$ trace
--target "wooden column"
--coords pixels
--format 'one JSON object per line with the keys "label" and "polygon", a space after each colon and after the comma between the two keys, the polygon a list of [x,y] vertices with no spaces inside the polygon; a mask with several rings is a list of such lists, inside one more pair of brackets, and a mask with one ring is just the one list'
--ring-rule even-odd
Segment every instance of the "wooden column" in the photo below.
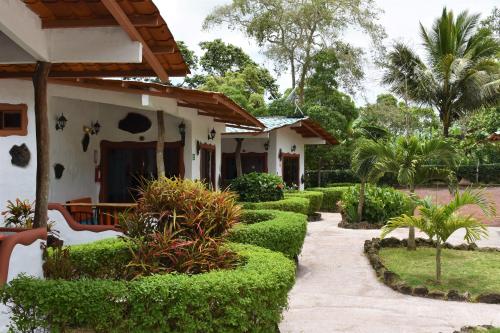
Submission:
{"label": "wooden column", "polygon": [[47,226],[48,210],[49,180],[49,138],[47,100],[47,81],[51,66],[51,63],[38,61],[33,78],[35,102],[35,114],[36,136],[37,163],[36,182],[36,196],[34,222],[34,228]]}
{"label": "wooden column", "polygon": [[158,136],[157,141],[156,154],[157,172],[158,178],[164,177],[165,175],[164,152],[165,134],[164,115],[162,109],[157,112],[157,116]]}
{"label": "wooden column", "polygon": [[242,138],[239,138],[235,139],[237,143],[236,145],[235,154],[236,174],[238,178],[239,177],[242,176],[242,172],[241,153],[243,139]]}

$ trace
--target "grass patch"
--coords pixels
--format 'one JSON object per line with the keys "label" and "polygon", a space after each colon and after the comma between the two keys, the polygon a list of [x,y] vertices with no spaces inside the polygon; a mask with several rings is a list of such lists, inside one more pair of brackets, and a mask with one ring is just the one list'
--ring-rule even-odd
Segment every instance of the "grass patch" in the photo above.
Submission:
{"label": "grass patch", "polygon": [[500,253],[494,252],[461,251],[457,250],[443,249],[442,256],[442,285],[436,285],[435,280],[435,249],[422,247],[417,249],[417,251],[408,251],[403,248],[382,248],[379,253],[381,259],[386,267],[400,276],[402,280],[413,287],[421,285],[425,286],[431,291],[446,291],[454,289],[460,292],[470,292],[473,298],[483,293],[500,293]]}

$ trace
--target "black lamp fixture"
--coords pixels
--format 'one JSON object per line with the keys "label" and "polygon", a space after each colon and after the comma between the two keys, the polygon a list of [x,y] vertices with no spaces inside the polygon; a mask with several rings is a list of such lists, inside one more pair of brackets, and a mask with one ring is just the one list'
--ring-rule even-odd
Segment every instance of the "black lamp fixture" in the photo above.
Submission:
{"label": "black lamp fixture", "polygon": [[62,112],[61,115],[56,118],[56,124],[55,129],[58,130],[63,131],[63,130],[65,127],[68,120],[66,118]]}
{"label": "black lamp fixture", "polygon": [[100,132],[101,126],[97,120],[95,123],[93,122],[92,121],[90,127],[86,126],[83,127],[83,129],[86,134],[92,135],[96,135]]}
{"label": "black lamp fixture", "polygon": [[216,135],[216,130],[214,128],[209,132],[208,137],[209,140],[214,140]]}
{"label": "black lamp fixture", "polygon": [[186,144],[185,143],[186,126],[184,122],[181,122],[178,127],[181,138],[182,145]]}
{"label": "black lamp fixture", "polygon": [[279,150],[278,157],[280,161],[282,161],[283,155],[282,149],[280,148]]}
{"label": "black lamp fixture", "polygon": [[291,152],[295,152],[297,148],[298,147],[294,144],[293,146],[292,144],[291,151]]}
{"label": "black lamp fixture", "polygon": [[269,140],[265,142],[264,145],[265,150],[268,151],[270,146]]}

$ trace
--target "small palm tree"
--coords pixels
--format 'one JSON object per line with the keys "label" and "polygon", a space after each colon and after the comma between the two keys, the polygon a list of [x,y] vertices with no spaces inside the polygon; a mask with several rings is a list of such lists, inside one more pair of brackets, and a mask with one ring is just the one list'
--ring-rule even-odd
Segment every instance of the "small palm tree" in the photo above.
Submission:
{"label": "small palm tree", "polygon": [[351,168],[354,174],[360,179],[359,201],[358,199],[357,216],[358,222],[362,221],[365,198],[365,192],[366,184],[369,183],[375,182],[384,174],[376,167],[378,155],[377,153],[378,143],[374,141],[366,139],[359,139],[356,147],[352,155]]}
{"label": "small palm tree", "polygon": [[396,229],[402,227],[412,227],[417,228],[429,236],[429,238],[436,242],[436,282],[441,284],[441,252],[442,246],[454,232],[460,229],[465,229],[464,241],[471,243],[488,235],[488,230],[484,224],[470,215],[464,216],[459,214],[458,210],[467,205],[478,205],[486,216],[495,216],[495,208],[493,204],[486,199],[482,191],[474,191],[467,189],[461,194],[457,191],[454,198],[448,204],[444,205],[433,204],[430,197],[419,201],[419,216],[409,216],[405,214],[401,216],[390,219],[388,223],[383,227],[381,237],[383,238]]}
{"label": "small palm tree", "polygon": [[389,54],[383,81],[396,94],[417,103],[422,103],[432,106],[438,111],[443,127],[444,137],[448,136],[452,122],[468,111],[475,110],[484,106],[497,104],[500,97],[500,65],[498,61],[498,55],[500,51],[500,41],[493,37],[491,30],[487,29],[479,29],[479,15],[471,15],[465,11],[455,17],[452,11],[444,8],[441,16],[434,22],[432,29],[428,30],[421,25],[421,36],[426,54],[425,62],[410,47],[402,43],[397,43]]}
{"label": "small palm tree", "polygon": [[[415,189],[417,185],[433,180],[442,180],[446,181],[450,178],[451,168],[455,163],[455,151],[451,144],[441,139],[436,138],[427,140],[423,140],[415,136],[401,137],[394,141],[386,143],[379,143],[375,146],[371,147],[372,153],[377,155],[377,161],[376,168],[383,173],[393,173],[397,176],[398,184],[409,187],[410,196],[416,198]],[[410,227],[409,232],[408,245],[408,249],[412,250],[416,249],[415,240],[415,229]],[[429,167],[430,163],[435,164],[440,163],[441,167]],[[415,206],[412,206],[409,212],[412,216]]]}

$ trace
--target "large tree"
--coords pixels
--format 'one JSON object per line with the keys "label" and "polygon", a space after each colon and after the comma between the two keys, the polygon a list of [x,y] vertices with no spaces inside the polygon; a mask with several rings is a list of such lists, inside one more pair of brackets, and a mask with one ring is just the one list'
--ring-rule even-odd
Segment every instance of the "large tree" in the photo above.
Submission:
{"label": "large tree", "polygon": [[451,124],[466,112],[491,104],[498,103],[500,96],[500,65],[498,61],[500,46],[499,40],[494,38],[490,29],[479,29],[479,15],[471,15],[465,11],[456,16],[444,7],[442,14],[434,23],[431,29],[427,29],[421,24],[421,36],[426,54],[426,61],[422,60],[411,48],[402,43],[397,43],[389,54],[383,81],[395,93],[403,98],[434,107],[438,111],[443,127],[443,133],[447,138]]}
{"label": "large tree", "polygon": [[358,48],[352,46],[342,40],[343,34],[349,28],[359,28],[368,34],[378,49],[382,46],[381,41],[385,36],[383,28],[377,23],[379,12],[374,0],[308,0],[304,1],[284,0],[234,0],[229,4],[216,7],[206,19],[204,24],[205,28],[226,24],[231,28],[240,30],[253,39],[264,48],[265,55],[275,62],[277,68],[291,71],[292,87],[298,86],[299,101],[303,102],[305,85],[312,66],[313,58],[318,51],[333,46],[338,52],[338,58],[342,65],[342,85],[346,88],[356,88],[363,76],[359,65],[363,52]]}

